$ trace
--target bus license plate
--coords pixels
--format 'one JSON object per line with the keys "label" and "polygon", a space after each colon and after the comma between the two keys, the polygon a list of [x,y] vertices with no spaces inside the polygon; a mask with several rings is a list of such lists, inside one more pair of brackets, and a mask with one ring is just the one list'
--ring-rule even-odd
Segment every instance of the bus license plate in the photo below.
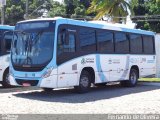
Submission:
{"label": "bus license plate", "polygon": [[26,87],[28,87],[32,85],[29,83],[23,83],[22,85]]}

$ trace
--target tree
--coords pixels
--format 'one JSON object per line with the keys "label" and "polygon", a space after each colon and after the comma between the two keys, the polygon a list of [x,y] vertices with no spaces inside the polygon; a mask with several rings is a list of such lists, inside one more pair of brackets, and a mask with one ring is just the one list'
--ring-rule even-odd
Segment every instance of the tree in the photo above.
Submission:
{"label": "tree", "polygon": [[29,10],[30,18],[37,18],[43,15],[43,14],[45,10],[50,11],[51,7],[52,9],[52,4],[53,0],[29,0]]}
{"label": "tree", "polygon": [[135,14],[135,16],[143,16],[141,17],[133,17],[133,19],[132,20],[137,23],[137,28],[148,30],[150,30],[156,32],[160,32],[160,21],[158,16],[156,16],[160,14],[160,0],[140,0],[140,1],[136,3],[135,1],[139,1],[137,0],[131,0],[130,4],[131,4],[132,7]]}
{"label": "tree", "polygon": [[66,10],[64,4],[62,4],[56,1],[53,1],[52,3],[52,7],[50,11],[49,12],[49,17],[62,16],[62,17],[66,16]]}
{"label": "tree", "polygon": [[25,0],[22,0],[17,2],[13,0],[7,0],[7,5],[5,7],[5,24],[14,25],[16,25],[14,24],[18,21],[20,21],[24,19],[23,17],[25,13],[25,9],[24,11],[25,5]]}
{"label": "tree", "polygon": [[64,3],[66,11],[66,17],[71,18],[83,18],[87,15],[86,12],[86,11],[90,5],[90,0],[64,0]]}
{"label": "tree", "polygon": [[[5,7],[5,24],[14,25],[19,21],[24,20],[24,17],[26,5],[26,0],[7,0],[7,5]],[[52,0],[33,0],[29,0],[29,14],[30,14],[40,6],[44,4],[44,2],[46,2],[47,1],[48,3],[45,8],[43,6],[38,9],[38,10],[33,13],[35,14],[32,14],[32,17],[35,18],[40,17],[43,13],[44,11],[42,10],[47,9],[48,11],[50,10],[52,6],[51,7]]]}
{"label": "tree", "polygon": [[90,8],[88,9],[88,13],[95,12],[98,14],[96,15],[95,19],[100,19],[104,16],[106,16],[111,17],[113,21],[118,22],[122,19],[118,17],[127,17],[125,16],[129,15],[129,13],[128,9],[130,9],[132,12],[130,5],[124,0],[92,0]]}
{"label": "tree", "polygon": [[155,32],[160,32],[160,17],[157,17],[155,16],[160,14],[160,1],[158,0],[149,0],[144,4],[146,4],[146,8],[148,9],[148,11],[147,15],[151,16],[150,15],[154,16],[150,18],[149,18],[148,22],[147,22],[149,26],[149,30],[151,30]]}
{"label": "tree", "polygon": [[[144,3],[146,2],[143,0],[131,0],[130,3],[131,6],[134,12],[134,15],[137,16],[144,16],[147,12],[148,14],[148,10],[146,8]],[[147,25],[145,21],[143,21],[143,18],[139,17],[137,18],[133,16],[132,20],[134,20],[132,21],[137,23],[137,26],[136,27],[138,28],[147,30],[148,28],[148,23]]]}

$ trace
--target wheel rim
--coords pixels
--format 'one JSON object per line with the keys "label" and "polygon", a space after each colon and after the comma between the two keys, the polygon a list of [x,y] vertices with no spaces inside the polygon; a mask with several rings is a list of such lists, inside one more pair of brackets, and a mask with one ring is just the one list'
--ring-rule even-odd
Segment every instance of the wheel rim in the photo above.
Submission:
{"label": "wheel rim", "polygon": [[133,85],[134,84],[135,84],[137,80],[137,76],[135,72],[132,72],[130,78],[130,79]]}
{"label": "wheel rim", "polygon": [[89,78],[87,76],[83,76],[81,79],[81,80],[80,84],[84,87],[88,87],[89,83]]}

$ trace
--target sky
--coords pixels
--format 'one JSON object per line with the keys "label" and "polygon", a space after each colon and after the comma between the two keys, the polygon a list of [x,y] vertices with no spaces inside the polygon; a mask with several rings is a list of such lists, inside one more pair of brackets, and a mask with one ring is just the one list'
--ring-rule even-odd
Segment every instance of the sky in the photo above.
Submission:
{"label": "sky", "polygon": [[62,0],[53,0],[55,1],[62,2]]}

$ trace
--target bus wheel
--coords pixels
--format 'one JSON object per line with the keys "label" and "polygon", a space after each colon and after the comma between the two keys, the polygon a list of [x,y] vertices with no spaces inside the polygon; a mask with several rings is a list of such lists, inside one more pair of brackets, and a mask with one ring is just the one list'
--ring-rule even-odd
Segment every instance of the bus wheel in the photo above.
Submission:
{"label": "bus wheel", "polygon": [[131,69],[129,77],[129,80],[123,81],[121,81],[121,85],[125,87],[135,87],[138,81],[138,73],[136,69]]}
{"label": "bus wheel", "polygon": [[44,92],[52,92],[53,90],[53,88],[42,88]]}
{"label": "bus wheel", "polygon": [[6,70],[3,76],[2,86],[5,88],[11,88],[13,86],[10,85],[9,78],[9,70]]}
{"label": "bus wheel", "polygon": [[83,70],[81,74],[79,82],[79,86],[75,86],[75,90],[79,93],[85,93],[89,91],[91,84],[91,77],[88,71],[84,70]]}

